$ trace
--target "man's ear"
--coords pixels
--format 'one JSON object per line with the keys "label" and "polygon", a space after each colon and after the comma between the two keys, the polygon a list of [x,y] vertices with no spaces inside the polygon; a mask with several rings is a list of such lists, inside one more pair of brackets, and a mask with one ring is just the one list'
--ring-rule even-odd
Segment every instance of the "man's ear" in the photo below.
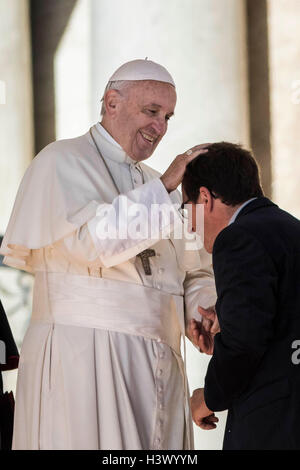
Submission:
{"label": "man's ear", "polygon": [[199,193],[199,197],[197,202],[202,204],[204,205],[204,209],[208,211],[210,213],[213,207],[213,199],[211,194],[209,190],[205,187],[200,187]]}
{"label": "man's ear", "polygon": [[116,115],[118,107],[121,101],[121,96],[117,89],[116,91],[112,89],[107,91],[104,98],[105,108],[106,112],[109,116],[113,118]]}

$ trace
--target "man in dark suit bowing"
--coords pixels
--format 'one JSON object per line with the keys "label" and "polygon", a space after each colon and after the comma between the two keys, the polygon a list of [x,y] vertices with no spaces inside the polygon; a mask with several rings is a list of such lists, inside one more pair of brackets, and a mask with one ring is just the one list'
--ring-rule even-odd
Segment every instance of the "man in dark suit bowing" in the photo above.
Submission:
{"label": "man in dark suit bowing", "polygon": [[[300,361],[297,353],[300,343],[300,221],[281,209],[264,196],[260,183],[257,165],[251,153],[229,142],[210,145],[208,152],[198,157],[189,164],[183,182],[183,200],[192,205],[193,228],[195,225],[196,203],[204,205],[204,244],[207,251],[213,253],[213,264],[218,297],[216,309],[221,331],[215,335],[213,353],[206,375],[204,389],[195,389],[191,401],[193,420],[204,429],[213,429],[217,420],[213,412],[229,409],[223,449],[300,449],[299,421],[300,417]],[[199,334],[199,345],[203,340],[203,335]]]}

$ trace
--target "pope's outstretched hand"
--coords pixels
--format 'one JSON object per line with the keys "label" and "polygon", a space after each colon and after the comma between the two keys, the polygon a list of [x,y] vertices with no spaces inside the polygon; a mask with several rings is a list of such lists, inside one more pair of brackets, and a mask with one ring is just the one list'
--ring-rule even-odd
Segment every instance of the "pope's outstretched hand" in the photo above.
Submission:
{"label": "pope's outstretched hand", "polygon": [[166,189],[169,193],[175,190],[179,185],[182,181],[187,165],[194,159],[201,154],[208,152],[207,147],[211,144],[202,144],[196,146],[184,153],[177,156],[173,161],[165,172],[160,178]]}

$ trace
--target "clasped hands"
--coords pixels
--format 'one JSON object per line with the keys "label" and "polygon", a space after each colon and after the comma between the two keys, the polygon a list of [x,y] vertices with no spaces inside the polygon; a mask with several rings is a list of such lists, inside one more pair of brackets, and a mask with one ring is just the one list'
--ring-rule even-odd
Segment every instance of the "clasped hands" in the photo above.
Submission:
{"label": "clasped hands", "polygon": [[198,310],[202,317],[201,321],[194,319],[191,320],[188,327],[188,335],[191,340],[195,346],[199,348],[200,351],[209,355],[213,355],[214,341],[214,337],[220,330],[218,319],[214,308],[212,307],[205,309],[200,306],[199,305]]}
{"label": "clasped hands", "polygon": [[[198,310],[202,317],[202,321],[192,320],[189,325],[189,335],[194,345],[198,347],[200,351],[210,355],[213,355],[214,341],[214,337],[220,330],[217,316],[213,307],[206,309],[199,306]],[[206,405],[204,395],[204,388],[199,388],[194,391],[191,400],[191,409],[193,421],[203,430],[210,430],[216,428],[216,424],[219,420],[215,415]]]}

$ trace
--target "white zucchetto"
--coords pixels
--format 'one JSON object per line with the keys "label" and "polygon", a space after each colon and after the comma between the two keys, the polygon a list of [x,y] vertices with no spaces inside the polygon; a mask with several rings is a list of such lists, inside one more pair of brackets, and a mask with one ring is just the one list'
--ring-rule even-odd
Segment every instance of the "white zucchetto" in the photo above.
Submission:
{"label": "white zucchetto", "polygon": [[159,64],[152,61],[146,59],[142,60],[138,59],[126,63],[120,66],[109,79],[109,82],[116,81],[130,81],[151,80],[165,82],[170,84],[175,87],[175,83],[172,77],[165,67]]}

